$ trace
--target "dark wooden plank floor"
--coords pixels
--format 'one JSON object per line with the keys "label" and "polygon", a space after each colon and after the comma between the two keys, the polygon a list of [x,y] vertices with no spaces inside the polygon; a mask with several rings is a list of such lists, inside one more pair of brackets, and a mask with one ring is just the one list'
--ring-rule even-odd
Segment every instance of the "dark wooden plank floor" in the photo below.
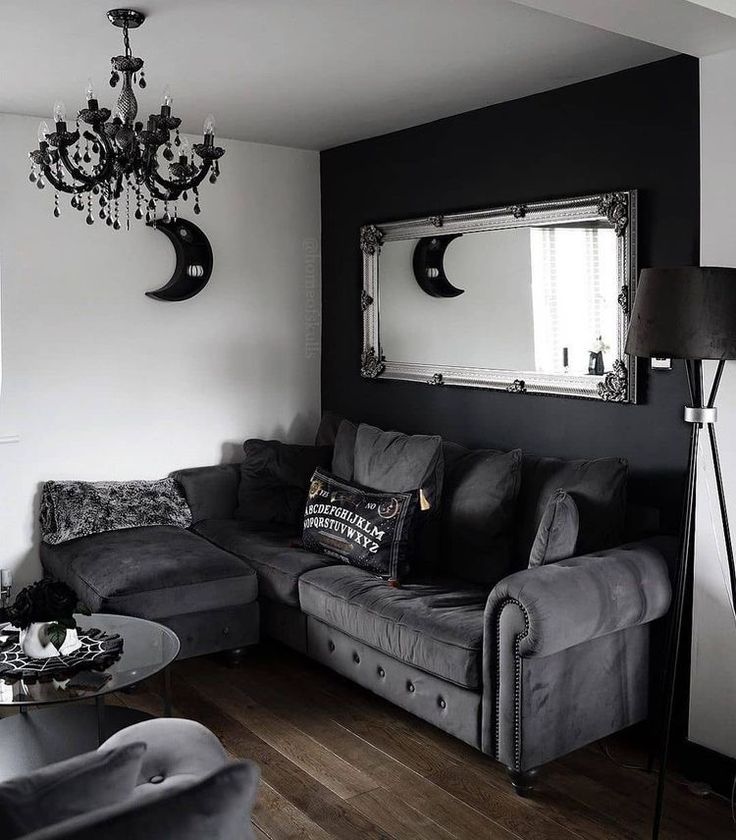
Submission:
{"label": "dark wooden plank floor", "polygon": [[[642,765],[645,757],[621,739],[609,739],[605,746],[616,761],[605,756],[600,745],[592,745],[548,766],[533,799],[521,799],[511,792],[503,768],[478,752],[304,658],[277,645],[265,645],[250,653],[243,665],[231,669],[209,657],[177,663],[172,670],[175,714],[199,720],[215,732],[232,755],[251,758],[261,766],[263,777],[254,817],[257,839],[282,840],[289,838],[377,838],[448,840],[452,838],[497,838],[501,840],[604,840],[649,837],[655,778],[640,770],[623,768],[620,763]],[[663,839],[691,840],[736,837],[729,804],[717,797],[697,798],[677,776],[669,781]],[[161,705],[153,684],[145,684],[133,694],[119,695],[114,701],[159,714]]]}
{"label": "dark wooden plank floor", "polygon": [[[216,733],[232,756],[247,757],[259,763],[263,774],[254,814],[256,840],[328,840],[333,837],[348,840],[444,840],[474,838],[506,840],[609,840],[649,838],[655,778],[646,772],[621,765],[643,766],[646,757],[626,739],[614,738],[581,750],[547,766],[533,798],[521,799],[512,792],[503,768],[480,753],[301,656],[275,644],[265,644],[248,654],[246,663],[231,669],[213,657],[175,663],[172,681],[175,714],[200,721]],[[717,797],[698,798],[676,774],[669,780],[662,840],[717,840],[736,837],[729,803]],[[138,687],[134,693],[113,695],[107,701],[161,714],[160,680],[154,679]]]}

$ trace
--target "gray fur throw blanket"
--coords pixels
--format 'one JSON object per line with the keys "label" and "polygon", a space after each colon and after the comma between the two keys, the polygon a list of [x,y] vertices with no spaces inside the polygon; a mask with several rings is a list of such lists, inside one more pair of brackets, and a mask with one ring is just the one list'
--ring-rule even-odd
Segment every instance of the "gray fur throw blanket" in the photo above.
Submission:
{"label": "gray fur throw blanket", "polygon": [[186,528],[192,523],[191,511],[177,481],[170,477],[152,481],[138,480],[115,482],[47,481],[43,487],[40,512],[41,533],[43,541],[49,544],[59,544],[76,538],[107,531],[147,526],[168,525]]}

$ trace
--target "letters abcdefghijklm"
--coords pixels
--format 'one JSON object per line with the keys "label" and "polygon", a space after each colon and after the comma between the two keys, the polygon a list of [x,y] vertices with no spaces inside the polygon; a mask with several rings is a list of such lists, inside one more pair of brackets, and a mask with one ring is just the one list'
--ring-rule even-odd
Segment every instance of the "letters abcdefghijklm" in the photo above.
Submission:
{"label": "letters abcdefghijklm", "polygon": [[390,493],[377,491],[339,479],[324,470],[316,469],[312,477],[305,509],[303,539],[305,549],[330,555],[347,563],[398,582],[407,572],[418,518],[420,514],[420,491]]}

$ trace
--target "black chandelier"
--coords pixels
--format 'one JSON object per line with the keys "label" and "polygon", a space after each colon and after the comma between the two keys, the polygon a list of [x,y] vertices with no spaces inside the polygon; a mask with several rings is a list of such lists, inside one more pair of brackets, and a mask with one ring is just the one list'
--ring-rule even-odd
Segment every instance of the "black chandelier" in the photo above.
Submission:
{"label": "black chandelier", "polygon": [[121,229],[121,214],[125,214],[125,228],[130,229],[131,204],[136,219],[154,223],[162,205],[164,223],[177,218],[177,200],[187,201],[191,191],[195,215],[200,212],[198,187],[209,172],[209,182],[215,183],[219,175],[219,160],[225,150],[214,145],[214,118],[209,114],[204,122],[203,142],[194,144],[192,155],[187,139],[179,134],[180,119],[171,114],[172,99],[169,90],[165,89],[159,114],[149,116],[146,125],[136,119],[139,106],[132,88],[135,83],[143,90],[146,86],[142,59],[132,55],[128,30],[140,27],[146,17],[140,12],[129,9],[113,9],[106,14],[110,22],[123,30],[124,54],[111,58],[110,86],[115,87],[122,80],[122,86],[113,117],[109,109],[99,107],[91,82],[87,86],[87,106],[78,112],[74,130],[68,130],[64,102],[56,101],[53,115],[55,130],[51,132],[45,120],[41,122],[38,131],[39,148],[29,153],[31,164],[30,180],[43,190],[46,180],[54,189],[54,217],[60,217],[59,193],[71,194],[71,206],[82,213],[86,209],[86,221],[89,226],[95,222],[94,200],[99,206],[98,217],[115,230]]}

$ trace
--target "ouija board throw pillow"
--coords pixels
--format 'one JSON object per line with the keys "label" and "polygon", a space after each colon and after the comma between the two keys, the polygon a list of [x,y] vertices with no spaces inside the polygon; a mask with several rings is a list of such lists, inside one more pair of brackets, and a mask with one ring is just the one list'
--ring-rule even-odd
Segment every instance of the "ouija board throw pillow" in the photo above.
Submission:
{"label": "ouija board throw pillow", "polygon": [[419,490],[392,493],[373,490],[338,478],[328,472],[318,468],[314,472],[309,490],[304,519],[303,540],[305,549],[335,557],[355,566],[385,577],[393,584],[398,584],[408,572],[418,524],[421,517]]}

